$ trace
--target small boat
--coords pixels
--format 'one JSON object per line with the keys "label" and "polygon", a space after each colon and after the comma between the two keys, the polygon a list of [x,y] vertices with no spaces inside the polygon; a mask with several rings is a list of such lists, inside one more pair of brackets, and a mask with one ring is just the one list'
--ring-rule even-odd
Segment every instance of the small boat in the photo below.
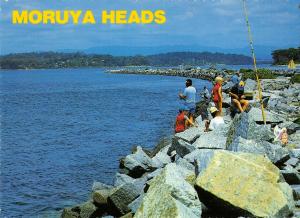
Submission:
{"label": "small boat", "polygon": [[288,69],[295,69],[296,67],[295,63],[294,63],[293,59],[291,59],[288,64]]}

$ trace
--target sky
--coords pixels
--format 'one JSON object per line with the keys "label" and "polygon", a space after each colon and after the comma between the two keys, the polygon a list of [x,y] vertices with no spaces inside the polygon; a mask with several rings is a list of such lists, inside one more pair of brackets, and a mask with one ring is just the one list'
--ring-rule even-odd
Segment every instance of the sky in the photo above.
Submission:
{"label": "sky", "polygon": [[[244,17],[242,0],[1,0],[1,9],[0,34],[1,42],[1,54],[37,51],[59,51],[71,49],[81,51],[92,47],[111,46],[145,47],[178,46],[195,46],[214,47],[226,49],[244,48],[248,46],[248,36]],[[249,18],[255,46],[264,46],[277,48],[300,47],[300,0],[247,0]],[[162,25],[154,24],[147,25],[143,24],[121,25],[110,24],[82,25],[69,24],[65,25],[13,25],[11,19],[11,10],[34,10],[32,9],[44,10],[48,9],[59,10],[93,10],[94,14],[100,14],[102,10],[146,10],[165,10],[167,19],[166,23]]]}

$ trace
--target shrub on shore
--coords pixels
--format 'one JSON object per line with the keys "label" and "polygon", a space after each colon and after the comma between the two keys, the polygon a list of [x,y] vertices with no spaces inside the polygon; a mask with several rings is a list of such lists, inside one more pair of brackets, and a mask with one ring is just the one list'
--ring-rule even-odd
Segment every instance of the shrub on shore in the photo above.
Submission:
{"label": "shrub on shore", "polygon": [[[276,76],[271,70],[262,68],[263,69],[258,69],[258,74],[260,79],[275,79],[276,77]],[[240,73],[244,74],[243,75],[242,79],[244,80],[249,79],[257,80],[256,79],[256,77],[254,71],[251,69],[240,69]]]}
{"label": "shrub on shore", "polygon": [[294,83],[300,83],[300,74],[294,74],[291,79],[291,82]]}

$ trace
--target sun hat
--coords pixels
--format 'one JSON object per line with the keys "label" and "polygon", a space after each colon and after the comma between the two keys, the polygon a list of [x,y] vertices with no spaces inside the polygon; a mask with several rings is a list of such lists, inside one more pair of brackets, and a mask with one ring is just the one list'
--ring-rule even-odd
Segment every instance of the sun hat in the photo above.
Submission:
{"label": "sun hat", "polygon": [[216,107],[210,107],[210,109],[209,109],[211,114],[216,112],[219,111]]}

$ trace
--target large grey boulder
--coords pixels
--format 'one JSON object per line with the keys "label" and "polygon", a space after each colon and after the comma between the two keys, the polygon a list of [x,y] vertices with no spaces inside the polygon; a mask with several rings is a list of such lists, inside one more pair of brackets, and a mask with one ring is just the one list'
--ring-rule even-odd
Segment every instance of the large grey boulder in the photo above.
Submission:
{"label": "large grey boulder", "polygon": [[200,136],[200,128],[195,127],[191,127],[189,128],[184,131],[180,133],[175,134],[175,138],[183,140],[191,144],[192,143]]}
{"label": "large grey boulder", "polygon": [[246,93],[253,93],[256,89],[256,83],[257,85],[256,81],[255,81],[251,79],[247,79],[245,82],[244,91]]}
{"label": "large grey boulder", "polygon": [[275,164],[280,164],[289,159],[289,153],[288,149],[284,148],[277,144],[272,144],[266,141],[262,141],[248,140],[241,137],[238,137],[229,145],[227,149],[230,151],[238,152],[242,152],[258,154],[265,155]]}
{"label": "large grey boulder", "polygon": [[146,154],[140,146],[139,147],[138,145],[137,150],[134,154],[127,155],[124,160],[124,167],[129,170],[128,174],[132,177],[136,178],[141,176],[146,172],[154,171],[159,166],[156,166],[155,162]]}
{"label": "large grey boulder", "polygon": [[281,172],[285,180],[288,184],[300,184],[300,177],[299,172],[295,169],[291,167],[288,167],[283,170],[281,170]]}
{"label": "large grey boulder", "polygon": [[288,88],[290,82],[290,78],[287,77],[287,78],[268,79],[262,79],[261,82],[262,89],[265,91],[274,90],[282,90],[286,88]]}
{"label": "large grey boulder", "polygon": [[297,130],[295,133],[290,135],[289,138],[289,144],[292,144],[299,149],[300,149],[300,130]]}
{"label": "large grey boulder", "polygon": [[298,164],[299,163],[299,159],[294,157],[291,158],[284,163],[284,165],[288,166],[289,165],[295,168]]}
{"label": "large grey boulder", "polygon": [[143,193],[142,191],[141,195],[128,205],[129,209],[130,207],[131,212],[135,214],[137,210],[141,205],[144,197],[145,195],[144,191]]}
{"label": "large grey boulder", "polygon": [[107,189],[103,189],[101,190],[97,190],[92,193],[92,197],[94,204],[98,206],[102,206],[106,207],[107,205],[107,200],[113,189],[109,190]]}
{"label": "large grey boulder", "polygon": [[230,81],[228,82],[224,85],[222,87],[222,91],[226,93],[228,93],[232,88],[235,84],[232,82]]}
{"label": "large grey boulder", "polygon": [[181,139],[175,138],[174,137],[172,144],[172,148],[177,151],[175,152],[181,157],[185,156],[185,155],[190,153],[196,149],[195,146],[194,146],[187,142]]}
{"label": "large grey boulder", "polygon": [[113,187],[113,186],[105,184],[104,183],[95,181],[94,183],[93,181],[92,190],[93,191],[105,189],[112,189]]}
{"label": "large grey boulder", "polygon": [[136,212],[134,218],[156,217],[193,218],[197,218],[201,217],[201,204],[199,200],[198,196],[192,185],[185,181],[186,175],[182,173],[181,168],[177,166],[173,163],[166,166],[159,175],[154,178],[151,182],[150,187],[143,200],[141,205]]}
{"label": "large grey boulder", "polygon": [[147,178],[145,177],[143,177],[135,179],[125,174],[123,174],[117,173],[115,177],[114,186],[121,186],[129,183],[134,185],[137,190],[142,191],[144,188],[145,184],[147,180]]}
{"label": "large grey boulder", "polygon": [[157,153],[152,159],[155,164],[155,166],[159,167],[157,168],[161,168],[163,167],[169,163],[171,162],[171,160],[170,156],[167,155],[167,152],[161,151]]}
{"label": "large grey boulder", "polygon": [[186,156],[182,157],[190,163],[193,163],[194,164],[196,159],[205,159],[206,157],[206,156],[210,155],[211,152],[213,152],[213,149],[197,149],[195,150],[189,154],[185,155]]}
{"label": "large grey boulder", "polygon": [[151,180],[152,179],[156,176],[160,174],[163,168],[159,168],[154,171],[146,175],[145,177],[147,180]]}
{"label": "large grey boulder", "polygon": [[246,113],[241,113],[243,114],[236,115],[231,124],[229,128],[229,130],[227,136],[226,146],[228,146],[239,136],[245,139],[249,139],[265,141],[270,141],[274,138],[274,134],[270,130],[269,126],[262,125],[258,125],[250,114]]}
{"label": "large grey boulder", "polygon": [[165,149],[167,152],[169,146],[170,147],[171,145],[171,139],[169,138],[164,138],[160,140],[156,145],[152,151],[150,156],[151,158],[155,156],[158,152],[163,152]]}
{"label": "large grey boulder", "polygon": [[271,163],[268,159],[261,155],[245,153],[238,153],[221,150],[214,150],[206,162],[202,164],[201,169],[199,169],[195,184],[200,199],[206,206],[219,212],[221,217],[225,214],[230,217],[236,217],[240,216],[249,217],[288,217],[292,212],[294,208],[294,203],[292,190],[286,182],[280,182],[280,172],[278,168]]}
{"label": "large grey boulder", "polygon": [[292,190],[293,188],[293,193],[294,199],[295,201],[300,200],[300,184],[296,185],[291,185]]}
{"label": "large grey boulder", "polygon": [[203,133],[192,145],[197,148],[200,149],[204,148],[215,149],[226,149],[226,139],[227,139],[226,135],[228,128],[223,127],[225,128],[220,128],[215,130]]}
{"label": "large grey boulder", "polygon": [[186,160],[187,159],[180,158],[176,161],[176,165],[191,171],[195,171],[195,166],[191,163]]}
{"label": "large grey boulder", "polygon": [[105,210],[107,209],[105,209],[107,206],[107,199],[110,194],[112,191],[114,187],[100,182],[94,182],[92,188],[92,197],[93,203],[99,207],[100,207]]}
{"label": "large grey boulder", "polygon": [[120,186],[127,183],[132,183],[136,180],[135,179],[125,174],[117,173],[116,173],[114,181],[114,186]]}
{"label": "large grey boulder", "polygon": [[100,217],[106,212],[97,207],[90,201],[84,203],[71,208],[65,208],[62,213],[61,218],[74,218],[91,217]]}
{"label": "large grey boulder", "polygon": [[126,214],[130,212],[130,208],[128,206],[131,202],[135,200],[140,194],[141,192],[132,184],[124,184],[124,185],[117,187],[110,195],[107,200],[108,201],[108,205],[112,214],[113,215],[117,216],[121,216]]}
{"label": "large grey boulder", "polygon": [[291,149],[290,152],[290,156],[296,158],[300,159],[300,149]]}
{"label": "large grey boulder", "polygon": [[[266,110],[266,109],[264,110],[266,121],[266,123],[279,123],[284,121],[284,118],[280,117],[280,115],[272,113],[272,112]],[[249,112],[249,116],[251,116],[254,121],[258,123],[263,123],[263,121],[262,112],[260,108],[257,108],[253,107]]]}

